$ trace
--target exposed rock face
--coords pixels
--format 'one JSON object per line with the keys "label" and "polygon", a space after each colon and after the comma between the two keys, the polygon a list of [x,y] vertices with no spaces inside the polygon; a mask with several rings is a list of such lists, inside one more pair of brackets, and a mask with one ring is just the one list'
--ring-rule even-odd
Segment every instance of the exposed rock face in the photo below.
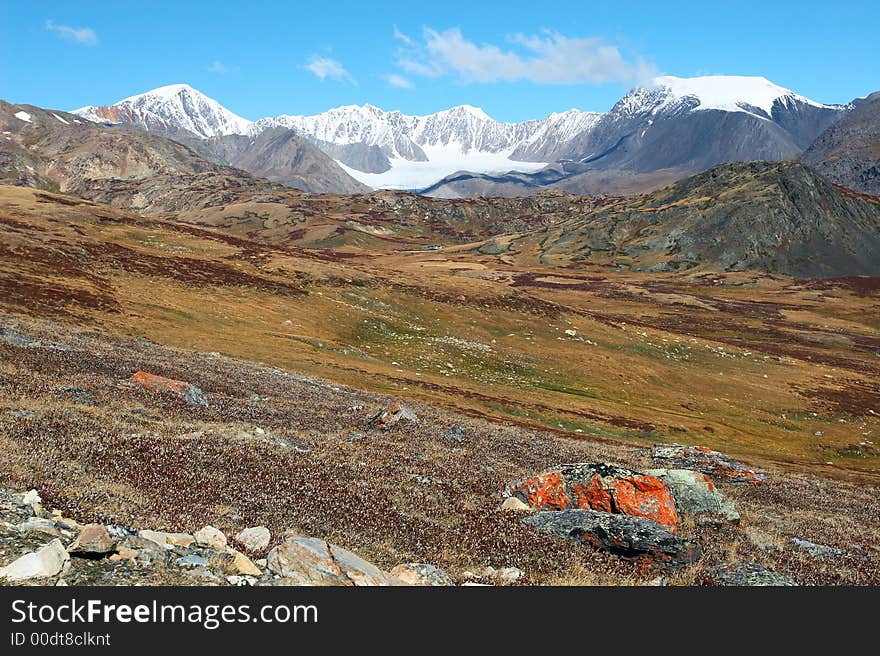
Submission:
{"label": "exposed rock face", "polygon": [[398,403],[395,403],[379,411],[370,417],[367,422],[369,427],[383,431],[387,431],[401,421],[410,422],[418,421],[416,415],[410,410],[402,406]]}
{"label": "exposed rock face", "polygon": [[404,563],[393,568],[389,574],[407,585],[416,586],[453,586],[455,583],[451,576],[442,570],[430,564],[418,563]]}
{"label": "exposed rock face", "polygon": [[39,550],[25,554],[7,566],[0,569],[0,580],[5,579],[12,582],[24,581],[34,579],[42,579],[56,576],[60,574],[70,557],[59,539],[54,539]]}
{"label": "exposed rock face", "polygon": [[690,470],[678,469],[656,469],[646,471],[647,474],[655,476],[662,480],[669,486],[675,501],[676,508],[680,515],[694,515],[706,513],[720,516],[729,521],[738,523],[740,518],[738,513],[732,503],[724,498],[722,494],[715,486],[709,477],[702,473]]}
{"label": "exposed rock face", "polygon": [[142,371],[138,371],[132,377],[132,382],[155,392],[169,392],[178,396],[191,405],[208,406],[207,400],[202,390],[199,388],[186,382],[167,378]]}
{"label": "exposed rock face", "polygon": [[370,188],[360,183],[350,176],[326,154],[292,130],[277,127],[264,130],[256,136],[232,135],[220,136],[205,140],[187,139],[181,140],[209,160],[243,170],[254,175],[292,188],[310,192],[349,194],[368,192]]}
{"label": "exposed rock face", "polygon": [[880,195],[880,91],[853,103],[854,108],[838,122],[820,134],[799,159],[829,179],[844,186],[869,194]]}
{"label": "exposed rock face", "polygon": [[677,531],[679,520],[672,495],[666,484],[657,477],[639,473],[605,463],[577,463],[560,465],[512,485],[505,492],[505,497],[515,497],[532,507],[542,510],[588,509],[611,513],[619,513],[651,519],[673,533]]}
{"label": "exposed rock face", "polygon": [[764,475],[754,470],[722,453],[700,446],[685,446],[677,444],[656,444],[653,448],[652,457],[655,462],[678,468],[696,470],[718,479],[726,480],[731,482],[754,483],[764,480]]}
{"label": "exposed rock face", "polygon": [[713,570],[712,577],[716,585],[725,586],[797,586],[796,582],[789,577],[767,570],[763,566],[752,563],[735,563],[721,566]]}
{"label": "exposed rock face", "polygon": [[700,557],[700,550],[696,544],[681,539],[664,529],[655,522],[645,518],[590,510],[573,509],[560,511],[542,511],[523,519],[524,522],[548,533],[579,542],[624,558],[668,569],[676,569],[694,562]]}

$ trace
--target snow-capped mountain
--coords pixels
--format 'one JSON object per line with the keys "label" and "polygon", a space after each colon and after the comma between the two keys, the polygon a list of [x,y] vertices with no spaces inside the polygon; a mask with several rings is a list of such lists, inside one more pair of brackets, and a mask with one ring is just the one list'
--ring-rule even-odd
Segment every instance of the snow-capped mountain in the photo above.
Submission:
{"label": "snow-capped mountain", "polygon": [[252,123],[228,110],[214,100],[185,84],[176,84],[158,88],[148,92],[126,98],[110,106],[87,106],[71,112],[96,122],[109,122],[130,124],[149,131],[174,135],[182,129],[203,138],[235,134],[246,134],[251,129]]}
{"label": "snow-capped mountain", "polygon": [[822,131],[844,114],[848,107],[819,104],[760,77],[720,76],[681,78],[666,76],[657,78],[653,84],[632,89],[606,113],[586,112],[575,109],[513,124],[495,120],[477,107],[462,105],[428,115],[408,115],[398,111],[385,111],[371,104],[342,106],[310,116],[288,114],[248,121],[187,85],[171,85],[128,98],[108,107],[85,107],[74,112],[90,120],[119,122],[172,136],[180,134],[205,138],[229,135],[256,136],[268,129],[286,128],[311,141],[362,183],[378,188],[424,188],[459,170],[494,175],[514,171],[527,174],[554,162],[571,162],[566,166],[643,171],[666,169],[701,170],[720,162],[753,159],[780,159],[798,154]]}

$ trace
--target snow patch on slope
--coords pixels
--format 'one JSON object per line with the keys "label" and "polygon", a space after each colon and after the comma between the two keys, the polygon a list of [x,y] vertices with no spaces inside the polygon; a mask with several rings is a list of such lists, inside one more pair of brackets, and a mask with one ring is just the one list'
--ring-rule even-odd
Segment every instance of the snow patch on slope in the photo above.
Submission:
{"label": "snow patch on slope", "polygon": [[750,107],[760,109],[770,117],[776,100],[791,98],[807,104],[819,107],[825,106],[801,96],[762,77],[738,76],[706,76],[690,78],[682,78],[671,76],[662,76],[655,79],[655,86],[666,90],[668,94],[668,104],[686,98],[696,98],[700,104],[695,110],[714,109],[735,112],[750,112]]}
{"label": "snow patch on slope", "polygon": [[32,122],[32,116],[27,112],[23,111],[19,111],[14,114],[15,117],[25,122],[30,123]]}

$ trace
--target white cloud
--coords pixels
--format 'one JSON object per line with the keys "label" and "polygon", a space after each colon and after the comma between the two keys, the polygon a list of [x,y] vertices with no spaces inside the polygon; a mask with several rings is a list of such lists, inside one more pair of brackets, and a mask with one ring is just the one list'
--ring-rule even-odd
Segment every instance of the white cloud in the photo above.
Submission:
{"label": "white cloud", "polygon": [[46,29],[55,33],[65,40],[89,46],[97,45],[97,33],[90,27],[76,28],[65,25],[57,25],[51,20],[47,20],[45,27]]}
{"label": "white cloud", "polygon": [[400,75],[396,74],[389,74],[386,79],[389,85],[393,87],[404,89],[412,89],[413,85],[410,80]]}
{"label": "white cloud", "polygon": [[354,79],[344,67],[338,62],[330,58],[314,55],[309,58],[304,68],[309,71],[322,80],[329,78],[334,80],[355,83]]}
{"label": "white cloud", "polygon": [[582,37],[570,38],[549,30],[537,35],[516,34],[508,37],[510,47],[504,48],[491,44],[478,44],[465,38],[460,29],[454,28],[441,31],[425,28],[423,35],[424,43],[417,44],[407,37],[394,35],[406,45],[398,52],[397,63],[401,69],[413,74],[432,77],[455,75],[463,82],[476,83],[510,82],[523,80],[543,84],[569,84],[619,82],[630,83],[647,81],[655,76],[654,67],[640,57],[626,58],[616,46],[606,44],[598,37]]}
{"label": "white cloud", "polygon": [[214,60],[208,70],[210,72],[218,74],[225,74],[231,71],[227,68],[224,64],[218,60]]}
{"label": "white cloud", "polygon": [[416,47],[416,43],[412,38],[400,31],[395,24],[393,27],[393,32],[394,38],[401,41],[410,47]]}

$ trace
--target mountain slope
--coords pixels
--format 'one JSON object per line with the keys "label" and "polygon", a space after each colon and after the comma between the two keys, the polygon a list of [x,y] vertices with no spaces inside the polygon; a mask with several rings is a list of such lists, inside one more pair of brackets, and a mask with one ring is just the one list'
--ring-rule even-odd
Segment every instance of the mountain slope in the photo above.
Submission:
{"label": "mountain slope", "polygon": [[800,277],[831,277],[853,275],[880,275],[880,199],[862,196],[837,187],[803,165],[792,162],[729,163],[671,185],[652,194],[607,205],[573,219],[512,240],[506,250],[554,264],[589,262],[641,271],[671,271],[695,268],[729,270],[756,269]]}
{"label": "mountain slope", "polygon": [[310,192],[350,194],[367,192],[371,188],[358,182],[346,173],[327,155],[291,130],[280,128],[265,129],[255,136],[229,135],[201,140],[193,139],[185,141],[195,151],[212,161],[238,168],[257,176],[292,188]]}
{"label": "mountain slope", "polygon": [[802,161],[830,179],[845,186],[867,193],[880,195],[880,91],[858,102],[850,113],[840,121],[821,134],[801,156]]}

